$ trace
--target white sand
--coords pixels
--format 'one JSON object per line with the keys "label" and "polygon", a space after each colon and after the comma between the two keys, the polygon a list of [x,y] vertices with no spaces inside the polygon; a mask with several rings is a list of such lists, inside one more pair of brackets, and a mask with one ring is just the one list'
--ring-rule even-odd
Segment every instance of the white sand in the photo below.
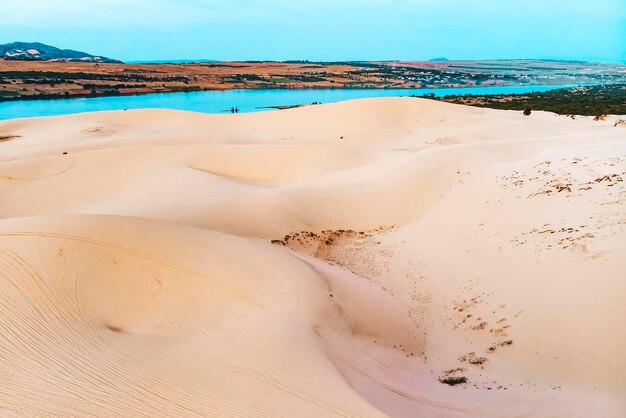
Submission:
{"label": "white sand", "polygon": [[407,98],[363,100],[265,113],[220,116],[161,110],[110,112],[0,122],[0,135],[19,135],[0,144],[0,344],[0,417],[159,417],[164,416],[341,417],[626,417],[626,186],[626,126],[614,126],[617,116],[601,121],[534,112],[531,116]]}

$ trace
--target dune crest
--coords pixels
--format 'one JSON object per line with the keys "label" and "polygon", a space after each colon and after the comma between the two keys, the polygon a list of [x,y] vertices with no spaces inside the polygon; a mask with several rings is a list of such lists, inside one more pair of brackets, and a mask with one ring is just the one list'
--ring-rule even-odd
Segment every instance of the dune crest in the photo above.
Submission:
{"label": "dune crest", "polygon": [[87,416],[421,417],[584,416],[621,417],[626,414],[625,287],[626,255],[626,140],[615,117],[573,119],[537,111],[531,115],[467,107],[413,98],[362,100],[265,113],[217,116],[165,110],[106,112],[0,122],[0,135],[20,138],[0,143],[0,302],[2,311],[0,416]]}

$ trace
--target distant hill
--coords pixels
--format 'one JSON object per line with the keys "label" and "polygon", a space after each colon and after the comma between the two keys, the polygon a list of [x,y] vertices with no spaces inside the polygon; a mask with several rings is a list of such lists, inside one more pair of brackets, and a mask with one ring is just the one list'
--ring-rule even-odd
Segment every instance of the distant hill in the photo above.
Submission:
{"label": "distant hill", "polygon": [[78,51],[66,49],[61,49],[48,45],[36,42],[31,43],[27,42],[15,42],[1,45],[0,46],[0,57],[9,60],[46,61],[73,62],[117,63],[121,63],[121,61],[116,60],[100,56],[96,56]]}
{"label": "distant hill", "polygon": [[436,57],[438,58],[433,58],[428,61],[435,62],[445,62],[450,61],[447,58],[443,57]]}
{"label": "distant hill", "polygon": [[126,64],[183,64],[204,63],[216,63],[221,61],[216,60],[206,59],[179,59],[177,60],[148,60],[130,61],[126,61]]}

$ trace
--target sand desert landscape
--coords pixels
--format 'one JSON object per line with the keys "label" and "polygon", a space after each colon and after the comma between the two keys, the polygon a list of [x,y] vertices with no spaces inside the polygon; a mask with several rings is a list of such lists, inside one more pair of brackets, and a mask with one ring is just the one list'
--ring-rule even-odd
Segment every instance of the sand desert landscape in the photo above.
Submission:
{"label": "sand desert landscape", "polygon": [[0,417],[626,417],[626,187],[626,124],[623,116],[577,117],[476,108],[417,98],[381,98],[237,115],[215,115],[156,109],[90,113],[0,121]]}

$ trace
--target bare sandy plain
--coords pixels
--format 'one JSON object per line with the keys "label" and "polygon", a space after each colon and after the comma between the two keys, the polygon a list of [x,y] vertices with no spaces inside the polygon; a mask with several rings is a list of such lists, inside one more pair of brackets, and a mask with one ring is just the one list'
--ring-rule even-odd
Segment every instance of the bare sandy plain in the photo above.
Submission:
{"label": "bare sandy plain", "polygon": [[208,115],[166,110],[141,110],[6,121],[0,124],[0,413],[7,417],[619,417],[626,416],[626,188],[626,127],[614,116],[602,121],[535,112],[530,115],[405,98],[364,100],[256,114]]}

